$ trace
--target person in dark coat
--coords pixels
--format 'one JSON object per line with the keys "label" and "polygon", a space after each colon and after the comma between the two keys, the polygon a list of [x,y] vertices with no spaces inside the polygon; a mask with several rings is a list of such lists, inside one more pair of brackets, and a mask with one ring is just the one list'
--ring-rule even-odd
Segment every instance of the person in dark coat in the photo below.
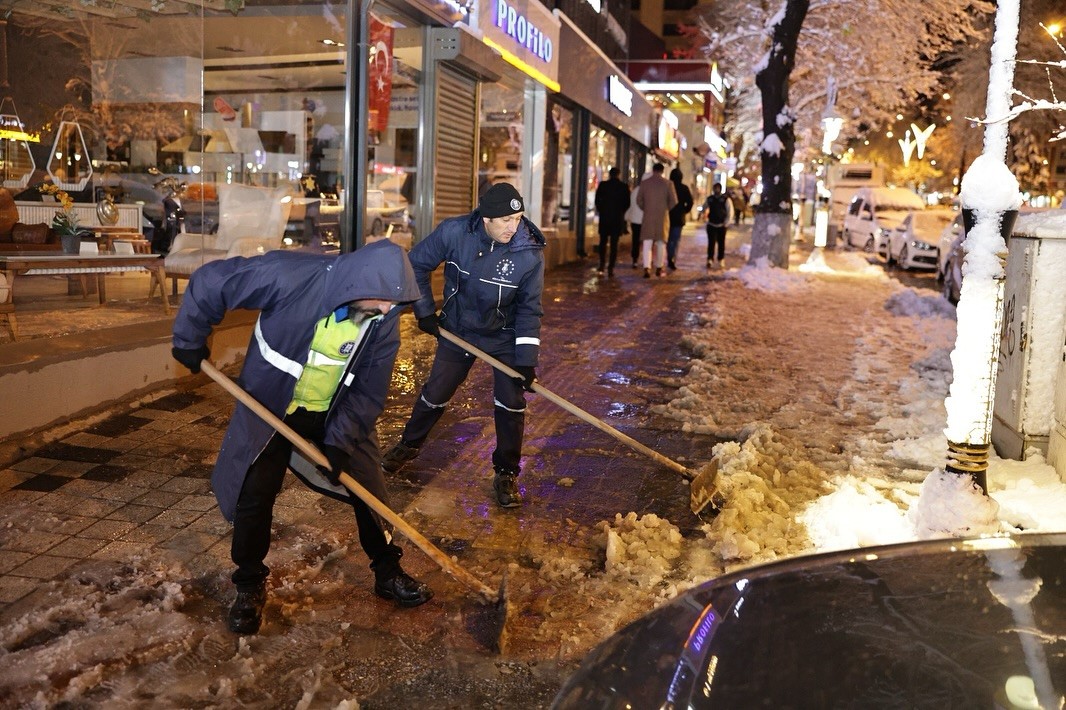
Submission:
{"label": "person in dark coat", "polygon": [[721,269],[724,258],[726,233],[733,209],[732,201],[729,195],[723,194],[721,183],[714,183],[712,190],[712,194],[705,200],[703,213],[707,222],[706,229],[708,242],[707,269]]}
{"label": "person in dark coat", "polygon": [[[392,540],[390,532],[369,507],[340,484],[339,472],[348,472],[383,503],[388,503],[375,429],[376,421],[384,407],[399,342],[397,304],[413,303],[420,295],[413,270],[402,248],[384,239],[340,257],[280,251],[250,258],[238,257],[206,263],[194,271],[173,326],[173,357],[196,374],[209,354],[207,338],[229,309],[251,309],[260,311],[238,381],[247,392],[299,434],[317,444],[332,465],[319,470],[293,457],[294,470],[310,488],[353,505],[360,539],[375,575],[374,593],[409,608],[430,600],[433,591],[404,573],[400,564],[402,550]],[[222,514],[234,527],[230,553],[237,568],[231,578],[238,592],[228,615],[229,628],[236,633],[255,634],[261,625],[269,569],[263,562],[269,550],[273,507],[292,455],[292,444],[249,408],[238,402],[225,436],[210,480]]]}
{"label": "person in dark coat", "polygon": [[[439,338],[441,326],[522,374],[514,379],[494,369],[494,414],[497,445],[492,455],[494,492],[499,505],[506,508],[521,506],[522,499],[517,483],[523,442],[525,409],[524,392],[532,389],[539,352],[545,237],[524,214],[524,199],[510,183],[497,183],[487,190],[473,213],[444,220],[436,229],[414,247],[409,254],[422,295],[413,308],[420,329]],[[393,473],[416,455],[461,383],[466,379],[475,357],[445,339],[439,339],[433,364],[398,443],[384,457],[382,466]],[[443,300],[439,314],[431,285],[431,274],[443,263]]]}
{"label": "person in dark coat", "polygon": [[667,245],[667,263],[669,270],[676,270],[676,257],[683,227],[687,220],[687,216],[694,204],[692,193],[688,187],[683,182],[683,176],[680,169],[674,168],[671,172],[669,178],[674,186],[677,197],[677,204],[669,210],[669,227]]}
{"label": "person in dark coat", "polygon": [[606,266],[608,277],[613,276],[616,261],[618,241],[626,226],[625,214],[630,205],[630,194],[628,186],[619,179],[619,169],[613,166],[609,171],[609,178],[598,185],[593,202],[599,215],[599,273],[603,274]]}

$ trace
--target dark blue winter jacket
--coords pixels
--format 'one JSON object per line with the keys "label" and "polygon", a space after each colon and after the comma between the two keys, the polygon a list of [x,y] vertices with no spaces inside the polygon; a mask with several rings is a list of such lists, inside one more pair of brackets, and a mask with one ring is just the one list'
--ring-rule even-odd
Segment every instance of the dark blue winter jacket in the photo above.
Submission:
{"label": "dark blue winter jacket", "polygon": [[[276,250],[253,258],[237,257],[205,264],[193,272],[173,328],[173,346],[181,348],[200,348],[229,309],[260,310],[238,382],[244,389],[279,418],[283,418],[308,354],[317,321],[353,300],[367,299],[411,303],[419,297],[415,276],[402,248],[384,239],[342,256],[326,256]],[[387,316],[369,323],[357,354],[351,360],[328,412],[324,442],[350,453],[375,438],[375,422],[383,409],[399,344],[398,320],[401,308],[393,308]],[[275,431],[248,408],[238,403],[223,441],[211,480],[222,514],[231,522],[247,470]]]}
{"label": "dark blue winter jacket", "polygon": [[539,354],[544,268],[543,250],[546,242],[542,232],[524,216],[513,238],[506,244],[496,242],[486,233],[480,212],[475,211],[469,214],[445,220],[411,250],[409,256],[417,278],[422,297],[414,305],[415,316],[420,318],[435,312],[436,304],[430,283],[432,272],[444,263],[444,284],[440,325],[479,348],[492,352],[501,346],[514,345],[516,366],[536,366]]}

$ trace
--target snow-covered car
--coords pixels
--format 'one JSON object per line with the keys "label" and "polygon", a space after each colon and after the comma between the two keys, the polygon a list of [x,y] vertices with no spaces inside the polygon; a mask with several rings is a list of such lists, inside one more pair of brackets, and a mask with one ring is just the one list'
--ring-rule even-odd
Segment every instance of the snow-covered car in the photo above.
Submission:
{"label": "snow-covered car", "polygon": [[957,214],[950,209],[936,208],[911,211],[904,219],[902,223],[890,232],[887,242],[887,262],[896,264],[903,269],[918,269],[935,270],[938,266],[939,243],[942,232],[952,221]]}
{"label": "snow-covered car", "polygon": [[590,652],[556,695],[553,709],[598,708],[846,708],[935,707],[982,708],[1061,707],[1066,675],[1066,532],[1005,537],[927,540],[799,557],[733,572],[691,589],[614,634]]}
{"label": "snow-covered car", "polygon": [[860,189],[850,203],[844,218],[844,233],[843,238],[846,246],[860,248],[869,253],[876,253],[887,260],[888,256],[888,240],[891,231],[902,223],[911,210],[925,210],[925,203],[917,194],[907,189],[895,187],[871,187]]}
{"label": "snow-covered car", "polygon": [[937,279],[941,286],[941,292],[946,299],[953,304],[957,304],[960,296],[962,279],[962,266],[964,255],[962,246],[965,235],[963,215],[959,212],[955,217],[941,232],[938,243],[939,249],[937,271]]}

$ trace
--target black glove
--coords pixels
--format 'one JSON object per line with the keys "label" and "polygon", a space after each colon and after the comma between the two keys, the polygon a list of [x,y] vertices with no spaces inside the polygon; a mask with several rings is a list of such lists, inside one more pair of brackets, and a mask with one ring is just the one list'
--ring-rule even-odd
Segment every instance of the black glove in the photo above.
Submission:
{"label": "black glove", "polygon": [[172,357],[196,375],[201,371],[201,362],[210,356],[210,352],[207,346],[204,345],[198,348],[186,349],[182,348],[172,347]]}
{"label": "black glove", "polygon": [[436,313],[432,313],[432,314],[418,318],[417,321],[418,327],[424,332],[436,337],[440,337],[439,325],[439,320]]}
{"label": "black glove", "polygon": [[322,445],[321,450],[328,460],[330,465],[328,469],[322,465],[317,467],[320,473],[332,484],[336,486],[342,485],[340,481],[340,476],[341,472],[346,472],[350,473],[350,458],[348,454],[340,448],[329,445]]}
{"label": "black glove", "polygon": [[512,368],[519,373],[521,377],[512,378],[516,384],[522,387],[527,391],[532,392],[532,387],[536,377],[535,366],[523,366],[517,365]]}

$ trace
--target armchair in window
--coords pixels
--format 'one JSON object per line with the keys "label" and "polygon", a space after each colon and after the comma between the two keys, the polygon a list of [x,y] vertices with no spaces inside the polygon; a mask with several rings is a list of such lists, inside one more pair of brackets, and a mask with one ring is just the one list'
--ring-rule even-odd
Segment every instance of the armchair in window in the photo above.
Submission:
{"label": "armchair in window", "polygon": [[291,208],[291,196],[288,187],[266,188],[236,184],[222,184],[217,187],[219,211],[217,231],[213,234],[180,233],[176,236],[164,261],[166,276],[172,279],[173,293],[177,294],[177,278],[189,278],[195,269],[207,262],[237,256],[254,256],[270,250],[280,248]]}

